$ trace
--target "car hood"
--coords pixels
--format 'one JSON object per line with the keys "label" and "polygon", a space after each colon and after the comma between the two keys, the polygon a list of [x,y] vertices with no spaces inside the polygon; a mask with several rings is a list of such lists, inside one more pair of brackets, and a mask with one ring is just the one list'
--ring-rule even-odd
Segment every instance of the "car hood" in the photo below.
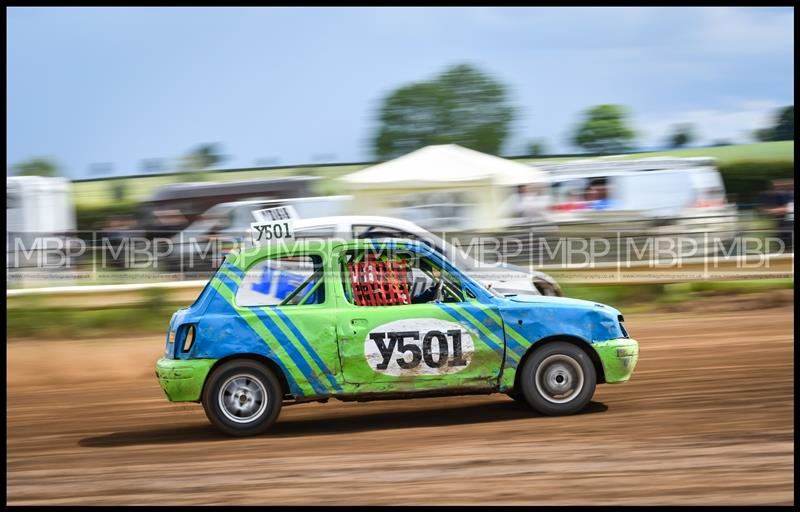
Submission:
{"label": "car hood", "polygon": [[516,303],[529,304],[533,303],[546,304],[555,307],[593,309],[599,309],[607,311],[611,314],[616,315],[621,314],[617,309],[607,305],[591,301],[580,299],[564,297],[523,295],[506,296],[505,300]]}
{"label": "car hood", "polygon": [[496,273],[500,270],[500,273],[517,277],[530,276],[531,272],[523,267],[516,265],[498,262],[493,263],[480,263],[479,266],[475,266],[468,269],[469,272],[474,273]]}
{"label": "car hood", "polygon": [[516,295],[503,298],[493,298],[507,327],[519,330],[523,337],[529,340],[543,339],[549,336],[562,335],[574,336],[590,342],[602,341],[625,337],[620,324],[621,313],[617,309],[607,305],[580,299],[535,295]]}
{"label": "car hood", "polygon": [[481,266],[483,267],[468,270],[466,273],[478,280],[497,282],[503,282],[526,281],[531,284],[531,273],[519,271],[515,268],[510,268],[498,266]]}
{"label": "car hood", "polygon": [[478,267],[474,267],[467,270],[468,273],[480,276],[483,275],[485,279],[501,282],[522,280],[526,280],[530,282],[534,279],[539,279],[557,286],[556,280],[543,271],[529,269],[522,266],[506,263],[497,262],[492,264],[487,263],[483,263]]}

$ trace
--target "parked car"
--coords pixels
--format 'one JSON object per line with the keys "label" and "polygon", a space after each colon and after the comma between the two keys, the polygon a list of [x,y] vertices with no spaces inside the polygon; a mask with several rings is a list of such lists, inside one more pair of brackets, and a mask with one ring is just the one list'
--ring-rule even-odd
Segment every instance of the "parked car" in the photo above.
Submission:
{"label": "parked car", "polygon": [[416,240],[424,243],[451,260],[460,269],[483,284],[501,294],[562,296],[562,291],[557,281],[546,273],[504,263],[489,263],[475,259],[457,247],[412,222],[398,218],[375,216],[331,216],[295,220],[294,225],[295,237],[299,239],[318,238],[336,238],[345,240],[369,238],[373,239],[398,238]]}
{"label": "parked car", "polygon": [[[166,259],[169,268],[176,271],[210,272],[218,267],[225,252],[241,245],[251,245],[250,224],[255,221],[252,211],[286,205],[293,205],[299,218],[294,220],[294,236],[298,239],[324,239],[335,238],[346,240],[365,238],[402,238],[422,241],[454,261],[458,267],[485,285],[502,294],[526,294],[556,296],[562,296],[561,287],[553,277],[541,271],[531,270],[512,264],[483,262],[471,257],[462,250],[412,222],[392,217],[341,215],[318,216],[322,213],[344,209],[352,196],[327,196],[316,198],[304,198],[284,200],[244,201],[220,204],[208,210],[194,223],[172,238],[174,249]],[[222,250],[216,251],[208,249],[212,240]]]}
{"label": "parked car", "polygon": [[219,204],[258,199],[263,200],[271,200],[303,197],[310,196],[313,184],[320,178],[312,176],[287,176],[276,178],[262,178],[238,181],[171,183],[158,188],[151,196],[140,204],[138,208],[139,230],[143,230],[148,238],[163,237],[170,237],[184,229],[210,208]]}
{"label": "parked car", "polygon": [[[546,415],[576,414],[590,402],[597,384],[626,382],[631,376],[638,358],[638,344],[625,330],[621,313],[612,307],[587,301],[556,297],[528,296],[499,297],[474,280],[438,252],[421,242],[370,239],[345,242],[309,240],[282,245],[270,244],[230,253],[191,307],[177,311],[170,320],[164,355],[156,364],[157,379],[170,402],[201,402],[210,422],[226,434],[241,436],[263,433],[276,421],[283,404],[328,400],[357,401],[451,394],[486,394],[502,392]],[[263,302],[264,274],[293,273],[310,265],[314,271],[306,277],[298,276],[279,305]],[[425,274],[435,285],[420,293],[411,292],[410,282],[418,274]]]}
{"label": "parked car", "polygon": [[211,272],[219,266],[226,252],[246,243],[247,233],[252,222],[256,220],[252,212],[256,210],[291,205],[300,217],[315,217],[340,213],[344,212],[352,196],[341,195],[282,199],[260,199],[220,203],[210,208],[199,216],[194,222],[171,238],[173,250],[163,259],[169,270],[189,272]]}

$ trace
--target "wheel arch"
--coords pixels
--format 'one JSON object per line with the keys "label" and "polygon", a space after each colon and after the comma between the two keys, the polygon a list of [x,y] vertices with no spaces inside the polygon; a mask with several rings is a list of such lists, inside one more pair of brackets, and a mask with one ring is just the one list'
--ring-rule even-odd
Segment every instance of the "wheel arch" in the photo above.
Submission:
{"label": "wheel arch", "polygon": [[597,384],[605,383],[605,376],[603,367],[599,356],[596,351],[592,348],[590,343],[582,338],[572,335],[559,334],[546,337],[536,341],[529,348],[520,360],[517,366],[518,370],[515,375],[514,387],[515,391],[519,389],[519,383],[521,376],[520,370],[534,352],[547,345],[557,342],[566,342],[574,345],[581,349],[588,355],[594,366],[597,376]]}
{"label": "wheel arch", "polygon": [[275,361],[264,355],[255,353],[238,353],[226,356],[216,361],[209,371],[203,385],[200,397],[204,396],[205,388],[209,380],[209,376],[220,366],[228,362],[235,360],[245,360],[254,361],[264,365],[271,370],[280,383],[283,397],[291,396],[292,393],[285,375],[280,367]]}

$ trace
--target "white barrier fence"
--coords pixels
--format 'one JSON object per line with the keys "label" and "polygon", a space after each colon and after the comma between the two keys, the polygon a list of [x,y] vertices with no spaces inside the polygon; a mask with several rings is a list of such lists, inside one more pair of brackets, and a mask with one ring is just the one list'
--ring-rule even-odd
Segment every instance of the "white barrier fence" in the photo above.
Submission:
{"label": "white barrier fence", "polygon": [[[606,284],[623,283],[636,284],[705,281],[712,280],[769,279],[794,278],[793,254],[775,255],[741,256],[722,258],[697,258],[682,260],[676,265],[653,264],[638,262],[634,264],[616,263],[599,263],[587,265],[553,265],[535,268],[550,274],[562,282],[596,284]],[[204,287],[208,280],[193,280],[151,283],[49,287],[7,290],[7,298],[24,297],[28,296],[121,295],[152,289],[198,291]]]}

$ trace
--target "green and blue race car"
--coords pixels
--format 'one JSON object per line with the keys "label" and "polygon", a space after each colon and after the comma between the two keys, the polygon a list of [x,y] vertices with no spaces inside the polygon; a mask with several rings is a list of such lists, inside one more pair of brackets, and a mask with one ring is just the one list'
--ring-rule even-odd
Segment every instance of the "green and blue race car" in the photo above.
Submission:
{"label": "green and blue race car", "polygon": [[249,248],[229,254],[192,306],[178,311],[171,318],[164,356],[156,364],[156,375],[169,400],[176,402],[201,402],[210,421],[228,435],[250,435],[264,432],[275,422],[283,404],[336,399],[346,401],[463,394],[505,393],[548,416],[578,413],[591,401],[597,383],[618,383],[628,381],[638,360],[638,343],[627,334],[620,311],[605,305],[575,299],[539,296],[501,296],[482,286],[423,243],[399,240],[307,241]]}

